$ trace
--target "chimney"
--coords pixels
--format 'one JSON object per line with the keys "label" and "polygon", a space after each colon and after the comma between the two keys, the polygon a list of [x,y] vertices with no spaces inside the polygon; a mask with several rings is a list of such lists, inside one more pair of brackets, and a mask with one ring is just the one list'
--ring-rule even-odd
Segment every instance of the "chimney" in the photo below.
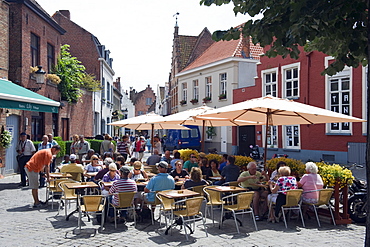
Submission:
{"label": "chimney", "polygon": [[59,10],[59,12],[70,20],[70,11],[68,10]]}

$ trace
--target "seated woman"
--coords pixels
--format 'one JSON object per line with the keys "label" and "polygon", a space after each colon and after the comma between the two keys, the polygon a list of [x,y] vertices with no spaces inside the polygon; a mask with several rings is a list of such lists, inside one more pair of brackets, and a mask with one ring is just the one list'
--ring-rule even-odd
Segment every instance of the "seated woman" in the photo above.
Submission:
{"label": "seated woman", "polygon": [[[120,176],[117,171],[117,167],[115,163],[111,163],[110,165],[109,163],[109,171],[103,176],[102,181],[105,182],[112,182],[117,180],[120,179]],[[109,193],[109,187],[106,187],[102,186],[102,195],[108,195]]]}
{"label": "seated woman", "polygon": [[102,165],[99,163],[99,159],[98,156],[94,155],[91,158],[91,163],[87,165],[84,169],[85,169],[84,174],[85,177],[87,177],[87,181],[94,181],[94,177],[96,176],[90,176],[86,173],[96,173],[103,169]]}
{"label": "seated woman", "polygon": [[135,161],[134,164],[134,169],[129,173],[128,177],[131,179],[136,181],[140,179],[144,179],[146,180],[148,179],[148,175],[146,173],[142,168],[142,163],[139,161]]}
{"label": "seated woman", "polygon": [[306,168],[306,170],[305,168],[307,174],[303,175],[301,179],[298,183],[298,187],[299,187],[303,189],[302,200],[303,202],[310,203],[317,203],[319,192],[316,190],[322,189],[324,184],[321,177],[318,173],[317,175],[318,169],[317,165],[313,162],[308,162],[305,164]]}
{"label": "seated woman", "polygon": [[219,164],[217,160],[212,160],[208,163],[210,163],[210,169],[209,169],[207,174],[206,175],[207,181],[209,178],[210,177],[221,177],[221,176],[218,169],[219,168]]}
{"label": "seated woman", "polygon": [[193,167],[191,170],[190,175],[190,179],[186,180],[184,184],[182,185],[182,189],[190,188],[192,187],[204,185],[208,185],[208,183],[203,179],[202,178],[202,173],[201,169],[197,167]]}
{"label": "seated woman", "polygon": [[184,169],[183,170],[183,165],[181,160],[177,160],[175,163],[175,169],[171,171],[170,175],[176,180],[178,180],[180,178],[189,178],[189,176],[188,172]]}
{"label": "seated woman", "polygon": [[[290,175],[291,171],[289,166],[283,166],[279,168],[278,173],[279,173],[281,177],[276,181],[276,183],[269,181],[269,185],[270,187],[271,193],[278,193],[278,197],[277,195],[275,203],[275,215],[274,219],[271,210],[270,215],[268,221],[269,222],[278,222],[279,220],[279,215],[281,208],[286,202],[286,191],[291,190],[297,189],[298,187],[297,182],[295,177],[291,176]],[[272,200],[275,200],[273,197],[272,198]]]}

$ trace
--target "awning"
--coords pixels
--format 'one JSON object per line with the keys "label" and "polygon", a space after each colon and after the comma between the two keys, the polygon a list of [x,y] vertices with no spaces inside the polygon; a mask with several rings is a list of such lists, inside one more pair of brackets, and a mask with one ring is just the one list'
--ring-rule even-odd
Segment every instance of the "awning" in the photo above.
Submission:
{"label": "awning", "polygon": [[31,91],[23,87],[13,83],[10,81],[4,79],[0,79],[0,108],[5,108],[22,110],[42,112],[58,113],[58,108],[59,110],[60,103],[50,99],[46,97]]}

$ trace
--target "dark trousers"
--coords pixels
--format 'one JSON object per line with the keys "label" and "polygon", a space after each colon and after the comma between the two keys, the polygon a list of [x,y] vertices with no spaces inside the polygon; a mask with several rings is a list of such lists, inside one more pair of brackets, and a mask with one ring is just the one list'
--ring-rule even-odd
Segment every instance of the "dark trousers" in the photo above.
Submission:
{"label": "dark trousers", "polygon": [[275,216],[278,217],[282,206],[286,204],[286,195],[282,193],[279,193],[276,200],[275,211]]}
{"label": "dark trousers", "polygon": [[26,186],[26,175],[27,177],[25,170],[25,166],[28,161],[29,161],[32,156],[32,155],[27,156],[25,155],[23,156],[18,159],[18,163],[20,172],[21,180],[21,184],[22,186]]}

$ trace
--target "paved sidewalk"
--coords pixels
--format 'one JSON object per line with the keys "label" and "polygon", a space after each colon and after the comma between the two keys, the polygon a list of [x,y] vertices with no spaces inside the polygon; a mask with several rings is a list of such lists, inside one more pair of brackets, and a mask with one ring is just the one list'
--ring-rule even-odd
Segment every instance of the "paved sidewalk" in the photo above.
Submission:
{"label": "paved sidewalk", "polygon": [[[64,219],[64,211],[57,217],[57,202],[52,210],[50,205],[44,209],[32,209],[32,199],[30,189],[18,189],[19,175],[14,175],[0,180],[0,199],[1,203],[0,214],[1,223],[0,246],[7,246],[130,246],[151,246],[155,245],[170,246],[188,245],[193,246],[310,246],[320,247],[325,246],[364,246],[365,226],[356,224],[334,226],[322,221],[322,227],[318,229],[316,219],[306,220],[306,228],[302,228],[300,220],[295,220],[288,222],[288,229],[286,229],[283,222],[273,224],[262,221],[257,222],[258,231],[256,231],[249,215],[244,216],[243,225],[240,229],[241,234],[237,234],[236,228],[233,220],[226,220],[222,228],[213,227],[211,219],[207,219],[208,237],[206,237],[203,226],[198,222],[195,233],[189,237],[189,241],[186,241],[184,232],[174,229],[172,235],[164,235],[165,227],[159,227],[158,221],[153,227],[150,221],[139,223],[134,227],[132,221],[125,224],[119,224],[116,230],[113,223],[106,223],[104,231],[98,232],[99,225],[95,221],[89,222],[84,217],[81,233],[76,235],[73,231],[77,224],[77,215],[72,216],[68,222]],[[39,191],[41,200],[45,199],[45,187]],[[217,222],[219,217],[219,210],[215,210]]]}

